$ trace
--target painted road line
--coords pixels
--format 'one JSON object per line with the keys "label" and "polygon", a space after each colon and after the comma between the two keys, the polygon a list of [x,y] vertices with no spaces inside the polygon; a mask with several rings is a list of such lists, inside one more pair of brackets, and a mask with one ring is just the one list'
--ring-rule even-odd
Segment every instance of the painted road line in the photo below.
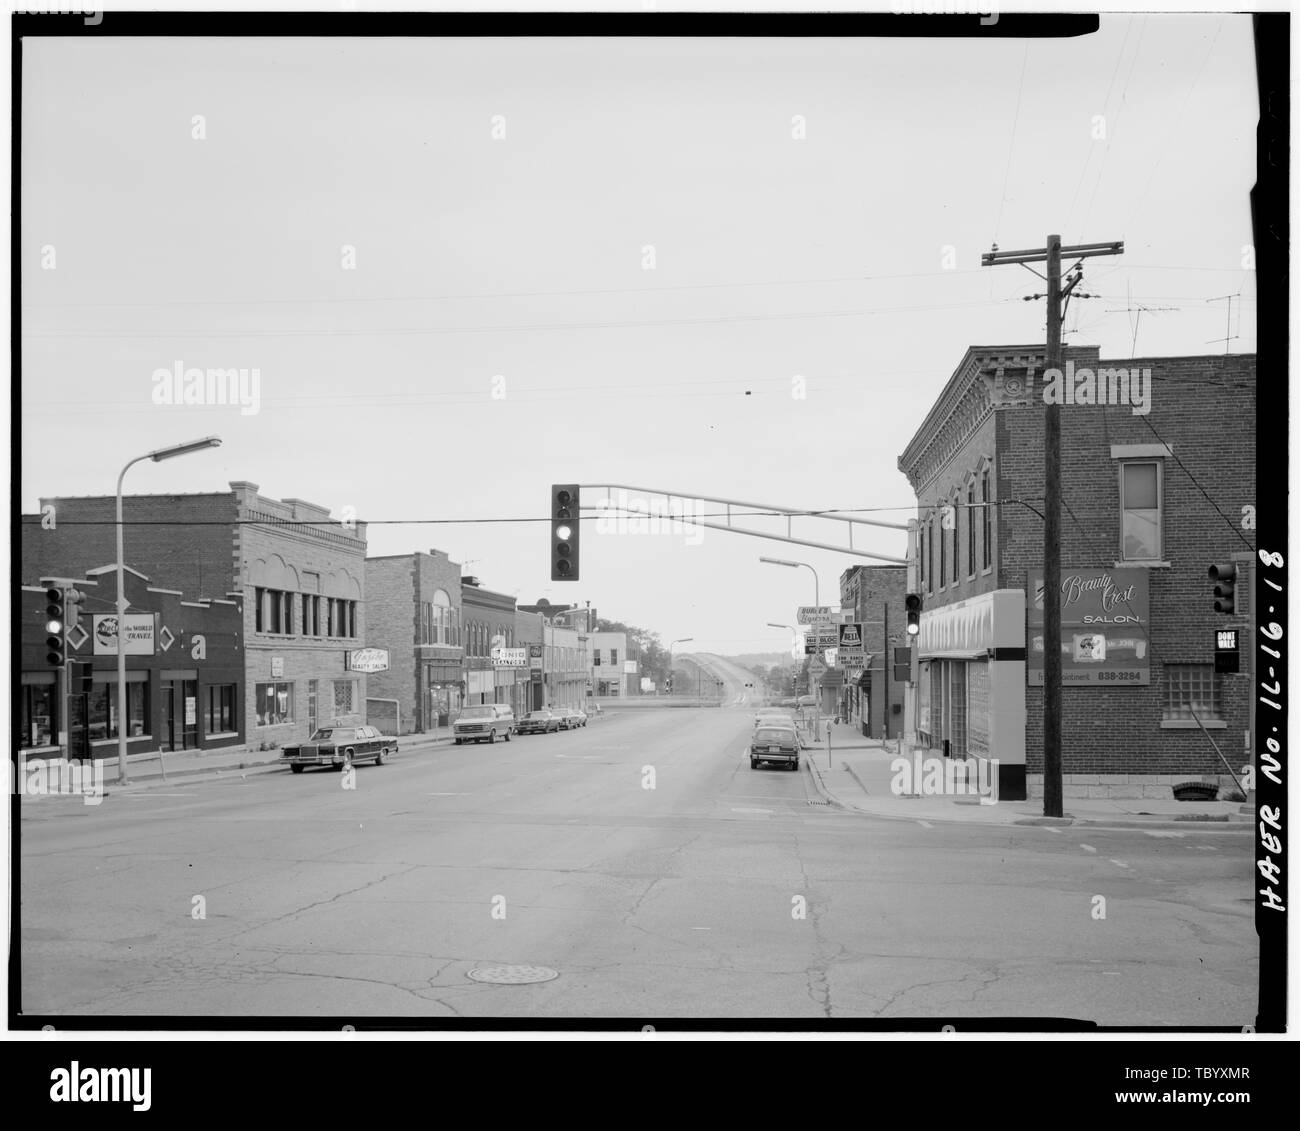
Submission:
{"label": "painted road line", "polygon": [[1129,870],[1129,866],[1125,863],[1119,860],[1110,857],[1109,862],[1123,869]]}
{"label": "painted road line", "polygon": [[1083,850],[1090,853],[1096,853],[1097,849],[1090,845],[1081,843],[1079,847]]}
{"label": "painted road line", "polygon": [[924,820],[918,820],[918,824],[923,827],[928,829],[932,829],[934,827],[931,823]]}
{"label": "painted road line", "polygon": [[1157,838],[1182,838],[1186,836],[1185,832],[1158,830],[1142,830],[1146,835]]}

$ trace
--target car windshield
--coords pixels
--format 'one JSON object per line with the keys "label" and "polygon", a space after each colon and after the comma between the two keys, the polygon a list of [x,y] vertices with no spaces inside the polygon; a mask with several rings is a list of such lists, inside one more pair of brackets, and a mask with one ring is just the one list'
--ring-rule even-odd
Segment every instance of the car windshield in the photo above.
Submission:
{"label": "car windshield", "polygon": [[532,711],[525,718],[536,719],[544,719],[550,717],[550,711]]}
{"label": "car windshield", "polygon": [[471,719],[492,718],[494,714],[493,708],[482,706],[477,707],[470,707],[463,710],[460,716],[461,719]]}
{"label": "car windshield", "polygon": [[755,735],[755,740],[775,743],[782,742],[792,742],[794,738],[794,732],[787,728],[764,727],[758,730]]}
{"label": "car windshield", "polygon": [[310,741],[317,742],[332,741],[345,741],[352,737],[353,732],[351,728],[346,729],[338,728],[321,728],[313,733]]}

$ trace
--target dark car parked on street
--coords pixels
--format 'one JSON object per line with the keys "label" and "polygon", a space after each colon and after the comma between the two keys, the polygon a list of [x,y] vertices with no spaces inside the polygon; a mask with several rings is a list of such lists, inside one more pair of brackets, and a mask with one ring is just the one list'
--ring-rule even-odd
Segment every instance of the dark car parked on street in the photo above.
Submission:
{"label": "dark car parked on street", "polygon": [[799,758],[801,746],[797,731],[793,727],[777,725],[764,725],[756,729],[752,735],[750,747],[750,761],[751,769],[757,769],[762,762],[782,763],[795,770],[799,769]]}
{"label": "dark car parked on street", "polygon": [[561,728],[561,722],[559,717],[549,709],[540,709],[527,713],[516,725],[515,730],[517,734],[558,732]]}
{"label": "dark car parked on street", "polygon": [[329,726],[318,728],[306,743],[284,746],[282,756],[294,773],[301,773],[309,766],[329,765],[338,771],[350,765],[369,761],[381,766],[388,757],[398,752],[398,742],[395,737],[381,734],[377,727],[361,725]]}

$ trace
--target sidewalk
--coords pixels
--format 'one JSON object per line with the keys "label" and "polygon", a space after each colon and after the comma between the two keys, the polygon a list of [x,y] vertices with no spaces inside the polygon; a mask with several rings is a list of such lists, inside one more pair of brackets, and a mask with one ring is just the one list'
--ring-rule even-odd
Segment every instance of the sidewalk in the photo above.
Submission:
{"label": "sidewalk", "polygon": [[[847,810],[900,819],[997,825],[1059,825],[1191,829],[1207,826],[1215,829],[1252,824],[1254,817],[1240,802],[1180,802],[1171,798],[1064,798],[1062,818],[1044,817],[1041,797],[1020,801],[981,802],[973,780],[966,795],[898,795],[893,787],[900,773],[890,765],[900,756],[886,749],[882,741],[865,738],[849,725],[832,726],[829,753],[823,724],[821,741],[806,746],[803,761],[819,793],[830,803]],[[909,766],[913,765],[914,753],[905,753]],[[905,780],[915,790],[923,785]]]}
{"label": "sidewalk", "polygon": [[[282,747],[263,751],[237,747],[230,750],[194,750],[171,752],[161,756],[157,753],[129,755],[127,760],[128,778],[126,785],[119,788],[149,787],[179,782],[190,783],[227,777],[246,776],[251,773],[290,772],[282,759]],[[450,728],[440,728],[440,734],[409,734],[398,738],[398,757],[453,745]],[[119,786],[118,765],[115,756],[102,760],[105,786]],[[610,715],[607,711],[603,716],[592,715],[589,720],[593,724]]]}
{"label": "sidewalk", "polygon": [[[251,773],[288,772],[288,767],[283,763],[281,747],[264,751],[238,747],[231,750],[191,750],[166,753],[160,757],[158,753],[130,755],[127,760],[128,787],[147,787],[181,782],[190,783],[224,777],[246,776]],[[411,734],[399,738],[399,758],[410,752],[451,745],[450,733],[437,737],[426,734]],[[116,758],[102,759],[105,786],[119,786],[118,767]]]}

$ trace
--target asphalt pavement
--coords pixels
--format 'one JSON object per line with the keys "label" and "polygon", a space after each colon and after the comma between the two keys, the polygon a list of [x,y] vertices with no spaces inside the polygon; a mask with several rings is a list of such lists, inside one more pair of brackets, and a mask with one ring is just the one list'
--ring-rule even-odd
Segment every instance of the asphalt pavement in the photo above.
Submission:
{"label": "asphalt pavement", "polygon": [[412,1018],[617,1018],[652,1023],[674,1018],[906,1019],[938,1016],[1067,1018],[1106,1025],[1250,1025],[1257,1009],[1256,941],[1252,919],[1252,843],[1247,825],[1202,823],[1178,827],[1043,826],[891,816],[832,804],[818,788],[815,751],[800,773],[748,767],[748,710],[614,711],[586,729],[489,745],[408,747],[388,765],[292,774],[254,769],[113,788],[98,806],[59,796],[21,798],[21,1010],[44,1017],[81,1016]]}

